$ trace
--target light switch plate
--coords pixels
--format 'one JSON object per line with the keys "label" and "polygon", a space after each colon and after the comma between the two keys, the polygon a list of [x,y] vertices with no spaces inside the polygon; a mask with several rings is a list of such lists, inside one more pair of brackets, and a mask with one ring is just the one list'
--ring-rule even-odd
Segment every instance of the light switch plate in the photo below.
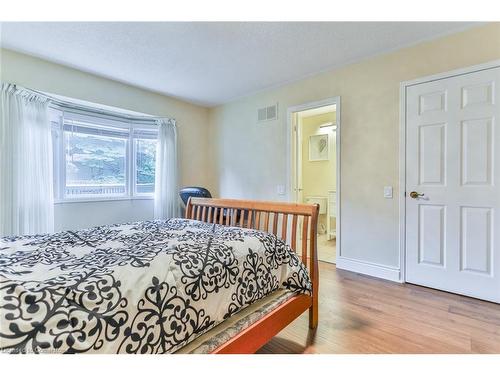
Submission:
{"label": "light switch plate", "polygon": [[284,185],[281,184],[276,186],[276,190],[278,195],[285,195],[285,185]]}
{"label": "light switch plate", "polygon": [[390,199],[393,198],[393,187],[391,186],[384,186],[384,198]]}

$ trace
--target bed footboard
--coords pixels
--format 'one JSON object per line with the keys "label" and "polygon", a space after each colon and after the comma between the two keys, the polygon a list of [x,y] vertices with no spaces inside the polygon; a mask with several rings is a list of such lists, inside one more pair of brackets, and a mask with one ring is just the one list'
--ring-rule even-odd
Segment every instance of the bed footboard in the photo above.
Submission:
{"label": "bed footboard", "polygon": [[318,324],[318,300],[319,278],[317,251],[317,226],[319,205],[227,199],[197,198],[190,198],[186,208],[186,218],[205,222],[260,230],[272,233],[289,243],[293,251],[297,252],[301,260],[308,270],[312,283],[312,296],[303,295],[295,297],[288,303],[278,308],[213,352],[216,353],[251,353],[257,350],[287,325],[309,308],[309,327],[314,330]]}

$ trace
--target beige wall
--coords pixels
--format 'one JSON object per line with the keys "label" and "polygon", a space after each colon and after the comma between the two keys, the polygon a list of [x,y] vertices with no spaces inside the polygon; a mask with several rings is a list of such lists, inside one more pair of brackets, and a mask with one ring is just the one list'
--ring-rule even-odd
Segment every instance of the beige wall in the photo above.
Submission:
{"label": "beige wall", "polygon": [[[286,197],[276,194],[276,185],[286,184],[287,156],[286,112],[288,107],[335,96],[341,96],[342,153],[341,158],[342,256],[395,268],[399,268],[398,229],[398,194],[399,88],[402,81],[494,60],[500,58],[500,24],[496,23],[479,27],[424,43],[334,70],[276,89],[260,93],[210,110],[211,146],[210,150],[214,168],[213,183],[222,197],[233,197],[281,200]],[[256,109],[271,104],[279,102],[279,120],[260,124],[256,123]],[[394,199],[383,199],[383,188],[386,184],[393,186],[395,193]]]}
{"label": "beige wall", "polygon": [[[0,48],[0,81],[16,83],[25,87],[74,98],[154,115],[172,117],[177,120],[178,132],[180,179],[180,185],[199,185],[211,188],[210,165],[207,159],[209,130],[208,125],[208,109],[145,90],[36,58]],[[56,205],[55,219],[56,229],[72,229],[84,226],[99,225],[121,221],[152,219],[153,207],[152,201],[143,200],[136,202],[106,202],[106,204],[92,203],[73,203]]]}

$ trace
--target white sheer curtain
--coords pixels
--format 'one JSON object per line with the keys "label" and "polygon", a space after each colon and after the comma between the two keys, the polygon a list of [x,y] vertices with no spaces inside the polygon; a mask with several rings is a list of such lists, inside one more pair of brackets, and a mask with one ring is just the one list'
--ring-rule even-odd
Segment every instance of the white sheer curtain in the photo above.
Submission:
{"label": "white sheer curtain", "polygon": [[155,219],[162,219],[178,217],[179,213],[177,170],[177,134],[175,121],[170,119],[157,120],[158,130],[158,139],[156,153],[155,178],[155,190],[154,213]]}
{"label": "white sheer curtain", "polygon": [[9,236],[15,235],[45,233],[52,232],[54,228],[53,179],[53,169],[51,130],[48,111],[48,102],[46,98],[42,98],[12,84],[2,83],[0,101],[0,235]]}

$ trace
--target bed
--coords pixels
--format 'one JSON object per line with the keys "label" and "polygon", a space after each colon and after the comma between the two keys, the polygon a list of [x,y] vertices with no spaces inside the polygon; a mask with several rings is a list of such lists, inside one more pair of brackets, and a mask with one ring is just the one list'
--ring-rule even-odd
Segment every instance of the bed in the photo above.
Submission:
{"label": "bed", "polygon": [[318,271],[316,247],[317,206],[312,205],[220,199],[191,198],[187,205],[185,218],[150,221],[100,227],[79,231],[67,231],[54,234],[2,238],[0,245],[0,351],[16,353],[253,353],[301,314],[309,309],[309,325],[313,330],[318,324]]}

